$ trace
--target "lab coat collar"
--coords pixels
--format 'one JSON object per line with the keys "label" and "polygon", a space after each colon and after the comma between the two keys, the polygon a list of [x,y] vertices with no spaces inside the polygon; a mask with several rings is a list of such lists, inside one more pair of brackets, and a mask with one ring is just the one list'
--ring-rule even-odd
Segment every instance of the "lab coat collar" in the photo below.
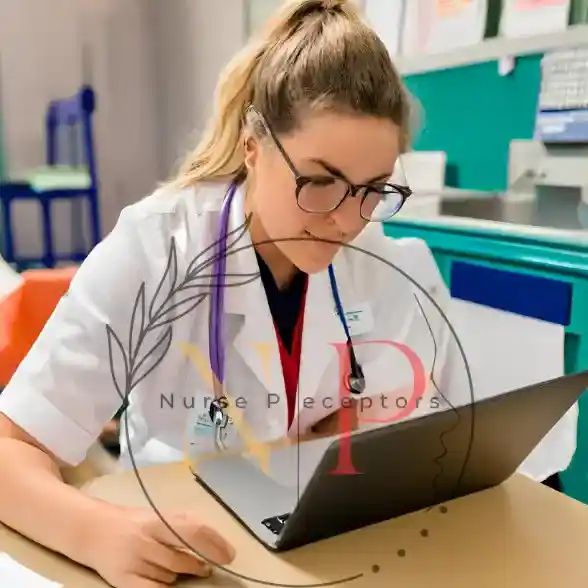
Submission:
{"label": "lab coat collar", "polygon": [[225,310],[228,314],[247,315],[252,310],[250,305],[263,291],[263,286],[259,277],[259,268],[251,238],[246,222],[245,211],[245,189],[241,185],[236,191],[231,206],[228,228],[226,271]]}
{"label": "lab coat collar", "polygon": [[[231,207],[229,225],[229,241],[227,263],[226,268],[225,311],[236,328],[227,331],[226,336],[233,338],[225,340],[227,347],[231,344],[265,389],[269,400],[264,403],[268,411],[267,420],[275,425],[275,430],[283,433],[287,426],[287,402],[279,352],[272,316],[259,273],[259,267],[249,231],[245,224],[245,190],[241,187],[236,191]],[[227,353],[227,361],[231,361],[230,353]]]}
{"label": "lab coat collar", "polygon": [[[234,333],[233,346],[268,392],[279,397],[279,401],[272,404],[273,415],[268,415],[272,420],[279,419],[282,431],[286,431],[287,413],[287,403],[278,345],[271,313],[259,274],[259,268],[249,231],[244,229],[245,217],[244,201],[245,193],[242,188],[236,192],[231,208],[229,227],[230,239],[234,244],[229,250],[227,261],[227,287],[225,291],[225,312],[230,315],[241,315],[240,327]],[[339,381],[328,383],[328,390],[321,390],[321,382],[327,368],[335,363],[339,375],[339,355],[335,346],[346,341],[345,333],[336,310],[327,270],[309,277],[304,316],[297,406],[291,430],[304,430],[316,420],[317,409],[305,409],[305,402],[320,396],[339,395]],[[348,254],[343,248],[333,261],[339,293],[344,308],[351,309],[358,299],[351,282]]]}

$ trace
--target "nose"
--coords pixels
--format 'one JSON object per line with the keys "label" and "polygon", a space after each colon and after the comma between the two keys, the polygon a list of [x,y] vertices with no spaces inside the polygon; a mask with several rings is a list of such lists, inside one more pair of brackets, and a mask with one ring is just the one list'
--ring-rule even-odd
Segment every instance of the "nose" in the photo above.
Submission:
{"label": "nose", "polygon": [[357,196],[358,197],[348,197],[342,202],[340,206],[329,215],[329,220],[335,224],[340,229],[341,233],[346,234],[355,232],[365,224],[365,222],[361,216],[361,198]]}

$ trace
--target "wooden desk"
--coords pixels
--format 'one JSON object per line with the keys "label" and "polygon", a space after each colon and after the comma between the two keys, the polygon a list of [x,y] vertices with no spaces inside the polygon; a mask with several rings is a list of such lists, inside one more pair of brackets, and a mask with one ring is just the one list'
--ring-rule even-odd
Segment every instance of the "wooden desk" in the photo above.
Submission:
{"label": "wooden desk", "polygon": [[[143,483],[158,510],[169,508],[193,508],[201,513],[203,521],[217,525],[237,548],[238,555],[231,568],[237,572],[280,585],[313,585],[363,573],[361,578],[343,585],[356,587],[447,588],[555,588],[585,588],[588,584],[588,564],[585,553],[588,542],[588,507],[520,476],[516,476],[500,487],[448,503],[444,514],[439,508],[414,514],[280,555],[273,555],[258,543],[194,482],[183,465],[148,468],[141,472]],[[105,584],[90,572],[51,554],[8,530],[0,528],[0,549],[31,569],[70,588],[104,588]],[[116,503],[131,505],[148,504],[133,472],[102,477],[85,488],[88,493]],[[212,579],[187,582],[185,586],[219,587],[264,586],[219,572]],[[373,565],[381,566],[377,574],[372,571]],[[426,528],[427,536],[420,534]]]}

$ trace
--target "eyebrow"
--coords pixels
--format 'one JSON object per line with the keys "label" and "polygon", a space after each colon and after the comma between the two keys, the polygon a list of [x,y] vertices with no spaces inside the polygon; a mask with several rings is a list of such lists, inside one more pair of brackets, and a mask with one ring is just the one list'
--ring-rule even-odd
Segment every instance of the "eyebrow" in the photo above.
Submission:
{"label": "eyebrow", "polygon": [[[352,184],[348,179],[343,172],[336,167],[320,158],[309,158],[308,161],[319,165],[325,169],[329,173],[334,176],[344,180]],[[383,172],[383,173],[373,178],[361,183],[362,184],[369,184],[373,183],[390,178],[393,172]]]}

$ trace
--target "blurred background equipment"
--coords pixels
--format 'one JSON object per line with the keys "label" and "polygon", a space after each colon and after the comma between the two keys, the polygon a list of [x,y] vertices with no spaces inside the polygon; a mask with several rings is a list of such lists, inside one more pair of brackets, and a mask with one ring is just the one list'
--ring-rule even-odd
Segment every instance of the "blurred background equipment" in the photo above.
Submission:
{"label": "blurred background equipment", "polygon": [[18,274],[0,257],[0,389],[5,387],[20,363],[34,343],[62,296],[67,292],[76,268],[46,269],[31,270]]}

